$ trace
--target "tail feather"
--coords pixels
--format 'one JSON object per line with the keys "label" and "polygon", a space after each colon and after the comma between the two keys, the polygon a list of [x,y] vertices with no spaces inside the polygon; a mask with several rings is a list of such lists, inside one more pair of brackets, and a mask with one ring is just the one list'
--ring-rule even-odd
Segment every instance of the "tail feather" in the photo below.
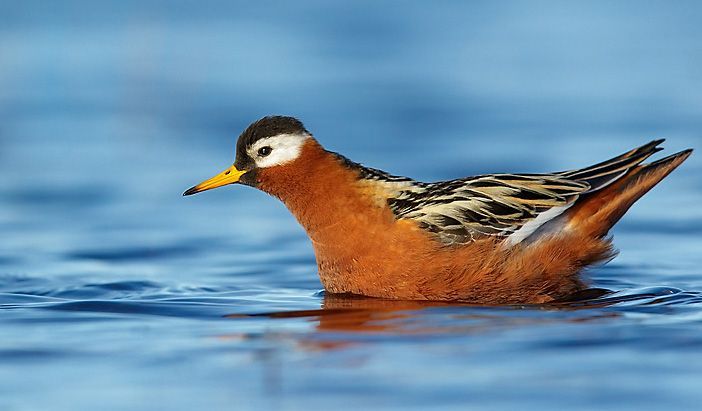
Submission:
{"label": "tail feather", "polygon": [[596,191],[610,184],[625,175],[631,168],[636,166],[655,153],[662,150],[659,146],[665,139],[658,139],[606,161],[594,165],[586,168],[558,173],[566,177],[579,181],[587,182],[591,187],[590,191]]}
{"label": "tail feather", "polygon": [[[601,190],[592,192],[583,196],[566,213],[569,228],[577,230],[585,235],[597,237],[604,237],[610,229],[636,201],[669,174],[690,156],[692,149],[688,149],[648,164],[639,164],[627,170],[623,175]],[[652,148],[630,157],[650,156],[654,151],[647,152]],[[648,146],[656,142],[652,142]]]}

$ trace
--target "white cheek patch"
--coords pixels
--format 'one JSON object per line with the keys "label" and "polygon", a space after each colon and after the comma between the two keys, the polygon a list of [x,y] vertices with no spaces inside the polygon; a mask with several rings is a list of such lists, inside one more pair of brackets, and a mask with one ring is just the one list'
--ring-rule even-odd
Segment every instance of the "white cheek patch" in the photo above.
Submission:
{"label": "white cheek patch", "polygon": [[[281,134],[275,136],[264,138],[256,142],[248,151],[249,156],[254,159],[256,166],[260,168],[270,167],[287,163],[294,160],[299,156],[304,142],[311,137],[306,134]],[[263,157],[258,154],[259,149],[267,146],[272,149],[269,155]]]}

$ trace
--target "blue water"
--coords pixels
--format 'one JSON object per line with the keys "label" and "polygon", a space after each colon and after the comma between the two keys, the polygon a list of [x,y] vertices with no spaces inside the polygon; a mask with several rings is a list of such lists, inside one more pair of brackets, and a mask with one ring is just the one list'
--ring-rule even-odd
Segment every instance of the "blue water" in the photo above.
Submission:
{"label": "blue water", "polygon": [[668,151],[702,147],[702,8],[698,2],[406,2],[300,3],[171,2],[3,1],[0,12],[0,410],[307,409],[563,409],[698,409],[702,396],[702,165],[698,152],[632,209],[613,232],[621,255],[610,264],[590,270],[591,285],[617,292],[586,303],[568,306],[479,307],[324,297],[308,238],[280,203],[247,187],[230,187],[183,199],[182,191],[233,162],[235,137],[252,120],[270,113],[298,115],[325,146],[366,164],[428,181],[489,172],[544,172],[588,165],[658,137],[667,137]]}

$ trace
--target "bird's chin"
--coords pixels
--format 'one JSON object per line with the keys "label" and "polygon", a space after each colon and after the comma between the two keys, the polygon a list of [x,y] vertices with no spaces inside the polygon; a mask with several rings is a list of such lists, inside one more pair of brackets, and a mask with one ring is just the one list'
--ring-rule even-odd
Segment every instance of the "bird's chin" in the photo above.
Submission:
{"label": "bird's chin", "polygon": [[241,177],[237,183],[241,184],[257,188],[259,184],[258,178],[258,174],[257,169],[253,169],[249,171],[248,171],[244,174]]}

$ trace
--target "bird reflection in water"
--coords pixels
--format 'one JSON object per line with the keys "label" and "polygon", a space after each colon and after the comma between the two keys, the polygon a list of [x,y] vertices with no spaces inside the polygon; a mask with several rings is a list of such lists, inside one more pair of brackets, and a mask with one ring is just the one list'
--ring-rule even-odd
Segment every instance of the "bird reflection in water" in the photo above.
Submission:
{"label": "bird reflection in water", "polygon": [[[581,322],[616,315],[599,311],[577,314],[572,313],[582,308],[602,307],[620,301],[603,298],[610,291],[601,289],[589,289],[564,302],[538,305],[500,306],[480,306],[457,302],[409,301],[388,300],[349,295],[325,294],[320,309],[285,311],[265,313],[226,315],[230,319],[252,319],[256,318],[277,319],[307,319],[316,324],[313,332],[289,335],[299,347],[308,350],[322,350],[339,349],[374,341],[378,338],[408,338],[483,333],[522,325],[558,321]],[[242,339],[243,335],[230,335],[226,338]],[[287,339],[285,335],[276,334],[276,338]],[[543,315],[544,311],[552,311],[554,315]],[[562,314],[569,310],[572,315]],[[542,315],[534,315],[536,311]]]}

